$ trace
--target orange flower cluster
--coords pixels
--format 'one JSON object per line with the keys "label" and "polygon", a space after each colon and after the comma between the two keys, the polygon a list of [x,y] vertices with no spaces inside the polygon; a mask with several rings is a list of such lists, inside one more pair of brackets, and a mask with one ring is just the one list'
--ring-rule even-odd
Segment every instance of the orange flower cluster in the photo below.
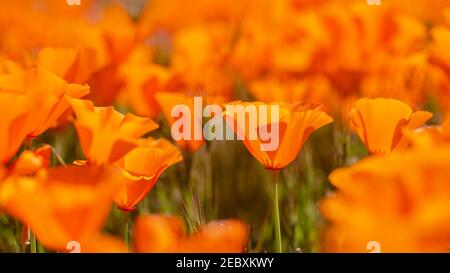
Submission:
{"label": "orange flower cluster", "polygon": [[407,151],[399,151],[386,156],[376,156],[365,159],[348,168],[336,170],[330,176],[330,181],[339,190],[336,194],[326,199],[322,204],[322,209],[325,215],[332,223],[331,228],[327,231],[325,250],[332,252],[340,251],[345,252],[368,252],[367,246],[369,242],[375,241],[379,243],[383,252],[448,252],[450,209],[448,202],[450,195],[449,171],[450,149],[448,138],[448,124],[445,128],[430,129],[432,132],[424,132],[417,136],[413,137],[414,147]]}
{"label": "orange flower cluster", "polygon": [[[361,0],[243,0],[215,1],[205,0],[97,1],[83,0],[81,6],[71,6],[60,0],[25,0],[2,3],[0,14],[0,210],[18,221],[43,247],[55,251],[66,251],[69,242],[77,241],[84,252],[245,252],[251,236],[249,226],[240,220],[209,221],[214,219],[201,219],[199,226],[190,224],[191,235],[180,218],[158,214],[140,215],[140,204],[157,197],[149,193],[170,167],[183,161],[186,173],[172,172],[185,199],[190,183],[193,155],[203,152],[209,155],[210,144],[205,137],[172,141],[169,131],[178,119],[172,111],[181,104],[195,113],[194,96],[202,96],[206,104],[216,104],[225,110],[222,117],[241,140],[248,152],[274,176],[273,208],[275,251],[284,251],[285,233],[282,196],[277,189],[284,186],[277,174],[294,172],[287,167],[298,159],[303,147],[312,133],[336,120],[320,137],[319,144],[328,156],[319,173],[330,174],[329,179],[335,191],[322,199],[320,208],[328,223],[324,233],[323,249],[327,251],[365,252],[370,241],[379,242],[383,251],[449,251],[450,198],[450,4],[444,0],[418,0],[414,7],[404,0],[394,0],[380,6],[372,6]],[[134,221],[133,248],[128,241],[128,222],[125,241],[105,231],[114,203],[124,215],[139,215]],[[342,134],[355,146],[365,147],[370,156],[340,154],[329,145]],[[270,150],[261,149],[268,140],[259,133],[252,139],[253,132],[273,130],[279,128],[277,148]],[[261,107],[279,107],[277,118],[262,123]],[[256,112],[247,112],[243,119],[228,110],[227,106],[256,107]],[[206,119],[190,119],[190,126],[200,135]],[[335,157],[345,157],[342,163],[333,162]],[[347,143],[334,143],[348,150]],[[258,121],[257,126],[251,127],[250,120]],[[316,157],[308,163],[319,164]],[[310,167],[314,174],[319,165]],[[299,177],[297,172],[288,177]]]}
{"label": "orange flower cluster", "polygon": [[[151,49],[144,41],[141,25],[134,22],[125,8],[117,3],[105,8],[92,1],[84,1],[81,7],[70,7],[61,1],[30,1],[3,4],[0,19],[0,105],[2,119],[0,123],[0,159],[2,163],[0,181],[0,207],[28,227],[42,245],[49,249],[65,251],[68,243],[74,240],[80,244],[83,252],[121,252],[128,251],[124,243],[119,239],[103,234],[102,230],[114,201],[123,211],[132,211],[143,200],[166,169],[182,160],[181,152],[165,138],[155,139],[147,135],[160,126],[150,118],[159,115],[159,109],[152,91],[186,89],[197,84],[193,76],[177,78],[182,71],[174,72],[147,62],[152,60]],[[23,144],[40,141],[39,137],[50,129],[63,127],[72,122],[76,130],[85,159],[76,160],[73,165],[54,167],[50,164],[51,153],[55,150],[47,145],[44,149],[23,151],[18,159],[14,158]],[[215,224],[209,224],[185,250],[196,251],[211,251],[216,245],[215,239],[223,237],[223,250],[234,251],[244,251],[248,236],[246,226],[239,221],[229,222],[217,223],[217,230],[222,230],[222,235],[216,235]],[[129,113],[124,115],[108,105],[120,100],[118,93],[131,94],[125,98],[142,117]],[[142,241],[152,231],[152,227],[137,225],[136,245],[152,246],[152,242]],[[211,246],[193,246],[200,239]],[[143,248],[137,251],[147,251]]]}

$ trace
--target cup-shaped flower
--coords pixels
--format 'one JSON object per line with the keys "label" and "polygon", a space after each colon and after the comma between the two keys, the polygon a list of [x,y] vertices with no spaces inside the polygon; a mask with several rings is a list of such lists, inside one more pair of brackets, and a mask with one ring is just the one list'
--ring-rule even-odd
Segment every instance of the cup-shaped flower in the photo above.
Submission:
{"label": "cup-shaped flower", "polygon": [[115,197],[115,201],[118,207],[125,211],[130,211],[134,210],[136,205],[144,199],[157,181],[162,173],[169,167],[181,161],[182,157],[181,153],[178,148],[165,139],[156,139],[149,138],[142,141],[140,145],[136,148],[132,150],[116,163],[123,171],[126,181],[121,188]]}
{"label": "cup-shaped flower", "polygon": [[114,167],[82,166],[71,166],[69,167],[61,167],[40,171],[34,178],[12,175],[3,180],[0,184],[0,206],[10,215],[27,225],[45,247],[56,250],[64,250],[69,242],[76,241],[80,243],[83,252],[100,251],[126,251],[119,242],[100,233],[103,224],[107,217],[113,202],[113,197],[123,182],[120,170]]}
{"label": "cup-shaped flower", "polygon": [[424,125],[424,123],[432,117],[432,113],[425,111],[421,111],[413,112],[412,108],[404,102],[397,100],[385,98],[370,99],[364,98],[356,101],[354,108],[349,112],[349,120],[351,128],[355,131],[366,146],[370,153],[377,154],[384,154],[396,149],[405,148],[408,144],[407,138],[404,137],[404,131],[415,129]]}
{"label": "cup-shaped flower", "polygon": [[448,240],[450,236],[450,208],[447,203],[450,196],[450,184],[448,178],[450,174],[450,146],[446,144],[437,145],[430,142],[428,146],[414,145],[410,149],[384,155],[372,156],[362,160],[350,167],[335,170],[329,177],[332,184],[338,189],[336,193],[327,197],[322,201],[321,208],[324,215],[330,224],[325,236],[325,250],[332,252],[368,252],[372,250],[370,242],[381,247],[381,252],[448,252]]}
{"label": "cup-shaped flower", "polygon": [[[333,121],[331,117],[321,110],[321,105],[309,103],[277,104],[275,103],[268,104],[260,102],[244,102],[238,101],[225,104],[225,116],[227,123],[235,132],[240,140],[242,140],[246,147],[253,156],[268,169],[276,171],[281,170],[294,161],[300,152],[304,143],[312,132]],[[265,146],[270,142],[271,147]]]}
{"label": "cup-shaped flower", "polygon": [[69,82],[75,83],[84,84],[97,67],[96,55],[94,50],[87,48],[78,49],[62,47],[44,47],[39,53],[37,59],[37,66],[53,73],[59,77]]}
{"label": "cup-shaped flower", "polygon": [[27,107],[31,108],[32,114],[28,116],[26,122],[28,137],[35,137],[41,134],[51,127],[55,125],[58,119],[69,107],[68,98],[79,98],[89,94],[89,87],[84,85],[72,84],[67,83],[66,81],[47,71],[39,68],[34,68],[23,72],[12,74],[0,75],[0,88],[1,92],[14,92],[18,94],[22,94],[27,97],[28,101]]}
{"label": "cup-shaped flower", "polygon": [[23,94],[12,91],[0,90],[0,107],[1,111],[0,134],[0,163],[7,163],[16,153],[20,147],[28,132],[27,129],[27,119],[31,112],[32,111],[28,108],[27,97]]}
{"label": "cup-shaped flower", "polygon": [[80,141],[83,151],[89,163],[98,165],[114,163],[134,148],[138,146],[140,137],[151,131],[157,129],[158,125],[150,119],[136,116],[132,114],[128,114],[124,115],[114,110],[114,107],[95,107],[91,101],[85,100],[71,99],[70,102],[75,112],[77,118],[74,122]]}
{"label": "cup-shaped flower", "polygon": [[20,156],[13,162],[9,168],[9,172],[12,174],[17,175],[27,176],[36,174],[39,170],[44,169],[50,167],[51,154],[52,152],[50,145],[45,145],[40,148],[36,150],[32,151],[30,150],[26,150],[20,154]]}

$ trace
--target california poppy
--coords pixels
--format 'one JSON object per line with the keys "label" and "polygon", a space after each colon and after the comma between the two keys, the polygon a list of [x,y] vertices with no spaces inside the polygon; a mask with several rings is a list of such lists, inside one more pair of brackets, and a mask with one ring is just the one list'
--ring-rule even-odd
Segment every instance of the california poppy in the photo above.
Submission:
{"label": "california poppy", "polygon": [[407,141],[403,136],[404,130],[415,129],[421,126],[432,117],[432,113],[424,111],[413,112],[410,106],[398,100],[382,98],[374,99],[363,98],[357,101],[354,108],[349,112],[349,120],[351,128],[356,132],[371,153],[380,154],[384,154],[396,149],[401,149],[408,145]]}
{"label": "california poppy", "polygon": [[51,155],[52,151],[50,145],[45,145],[40,148],[34,151],[26,150],[13,162],[9,168],[11,173],[15,175],[20,175],[24,176],[28,175],[32,175],[36,173],[41,169],[49,168],[50,166]]}
{"label": "california poppy", "polygon": [[0,163],[5,163],[14,156],[28,133],[27,122],[30,111],[28,107],[28,98],[23,94],[12,91],[0,90],[0,107],[2,110],[2,122],[0,122]]}
{"label": "california poppy", "polygon": [[431,142],[427,147],[414,146],[410,149],[380,156],[371,156],[350,167],[335,170],[329,177],[330,181],[337,189],[336,193],[325,198],[321,205],[323,214],[330,223],[325,236],[324,251],[337,252],[370,252],[369,242],[375,242],[381,247],[380,252],[448,252],[448,246],[450,222],[450,211],[447,200],[450,196],[449,171],[450,154],[449,145],[436,145]]}
{"label": "california poppy", "polygon": [[[274,103],[270,104],[266,104],[261,102],[245,102],[237,101],[225,105],[226,110],[224,114],[228,125],[234,130],[239,139],[243,140],[244,144],[249,151],[265,168],[274,172],[274,200],[273,198],[274,210],[275,246],[277,252],[282,252],[281,226],[279,204],[278,183],[277,179],[279,171],[283,169],[296,159],[304,143],[312,132],[321,127],[333,121],[333,119],[321,110],[321,105],[308,103],[278,104]],[[240,113],[236,107],[241,107],[244,113]]]}
{"label": "california poppy", "polygon": [[[41,243],[48,248],[56,250],[64,250],[70,241],[78,241],[85,252],[103,250],[107,251],[107,245],[102,245],[103,242],[111,242],[111,239],[99,240],[105,236],[100,234],[101,228],[107,217],[112,204],[113,197],[123,181],[120,174],[120,170],[110,167],[85,166],[81,167],[76,166],[60,167],[41,171],[33,178],[13,175],[6,178],[0,185],[0,206],[5,209],[7,213],[28,225]],[[125,247],[120,247],[114,251],[126,251]],[[113,244],[117,247],[121,244]]]}
{"label": "california poppy", "polygon": [[84,48],[78,49],[59,47],[45,47],[39,53],[37,59],[37,66],[53,73],[59,77],[69,82],[81,84],[86,83],[88,79],[98,66],[96,58],[97,58],[95,51],[89,48]]}
{"label": "california poppy", "polygon": [[137,204],[142,201],[157,181],[163,171],[172,165],[182,160],[181,152],[173,145],[165,139],[157,139],[157,140],[150,138],[142,140],[140,145],[128,153],[116,163],[122,170],[126,181],[118,193],[115,197],[115,201],[119,208],[126,211],[134,210]]}
{"label": "california poppy", "polygon": [[[164,115],[168,121],[170,126],[172,126],[178,117],[172,117],[172,111],[176,105],[183,105],[188,106],[192,113],[194,113],[194,98],[185,94],[177,92],[158,92],[156,95],[156,99],[160,106]],[[191,131],[190,129],[191,136],[191,140],[183,139],[176,142],[181,148],[189,151],[194,152],[201,148],[204,143],[203,134],[202,121],[200,116],[200,119],[191,118]],[[198,134],[201,138],[197,140],[194,137]],[[182,129],[187,130],[187,127]]]}
{"label": "california poppy", "polygon": [[130,62],[123,65],[120,70],[121,74],[125,79],[125,82],[123,88],[124,95],[127,101],[131,106],[136,114],[152,117],[156,117],[160,112],[160,108],[155,98],[155,94],[160,91],[167,91],[170,80],[172,76],[169,70],[165,67],[153,64],[138,64]]}
{"label": "california poppy", "polygon": [[27,107],[31,107],[33,114],[28,116],[26,123],[28,137],[35,137],[41,134],[56,123],[57,119],[69,108],[68,98],[79,98],[84,96],[89,93],[89,87],[76,84],[70,84],[51,73],[43,69],[37,68],[18,73],[6,75],[0,75],[0,90],[22,94],[28,97],[28,103]]}
{"label": "california poppy", "polygon": [[0,57],[0,75],[2,74],[6,74],[17,73],[23,71],[24,68],[23,65],[15,61],[5,57],[1,56]]}
{"label": "california poppy", "polygon": [[136,221],[134,229],[134,239],[135,249],[137,252],[152,253],[165,253],[169,252],[190,253],[241,253],[245,251],[247,246],[249,231],[248,226],[237,220],[226,220],[210,222],[192,235],[186,235],[185,229],[183,224],[179,218],[169,216],[153,215],[145,215],[139,217]]}
{"label": "california poppy", "polygon": [[408,138],[412,145],[417,146],[424,146],[432,144],[437,145],[435,146],[442,145],[446,145],[450,144],[450,121],[447,121],[439,125],[431,126],[426,127],[421,130],[407,131],[405,137]]}
{"label": "california poppy", "polygon": [[85,100],[72,99],[70,102],[76,114],[77,118],[74,122],[80,141],[83,151],[89,163],[100,165],[113,163],[122,157],[134,148],[138,146],[138,139],[147,133],[158,128],[158,125],[150,119],[136,116],[132,114],[128,114],[124,115],[114,110],[114,107],[95,107],[91,101]]}
{"label": "california poppy", "polygon": [[[267,104],[259,102],[243,102],[239,101],[226,104],[226,106],[256,106],[256,120],[260,120],[260,110],[259,106],[275,106],[279,107],[279,119],[272,123],[271,118],[272,112],[269,111],[267,115],[268,123],[264,124],[258,124],[258,126],[253,128],[246,128],[243,126],[251,126],[250,124],[243,125],[237,120],[238,114],[229,112],[226,108],[225,114],[228,125],[233,124],[237,125],[232,127],[236,134],[241,135],[244,144],[253,156],[268,169],[276,171],[284,168],[289,164],[296,159],[304,143],[312,132],[334,120],[320,109],[321,105],[307,103],[279,104]],[[265,141],[261,139],[261,135],[257,134],[255,139],[251,139],[250,135],[263,127],[272,130],[274,125],[278,125],[279,131],[279,135],[274,136],[278,141],[278,147],[271,151],[265,151],[262,147]],[[247,113],[246,120],[249,123],[249,113]]]}

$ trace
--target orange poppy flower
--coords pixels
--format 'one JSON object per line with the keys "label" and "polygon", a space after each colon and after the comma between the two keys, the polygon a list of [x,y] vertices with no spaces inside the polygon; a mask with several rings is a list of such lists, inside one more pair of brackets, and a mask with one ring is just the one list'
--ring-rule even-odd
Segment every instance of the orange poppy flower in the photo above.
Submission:
{"label": "orange poppy flower", "polygon": [[450,184],[448,178],[450,174],[450,146],[430,143],[426,146],[414,146],[410,149],[379,156],[371,156],[360,161],[351,167],[335,170],[329,177],[330,181],[338,189],[336,193],[327,197],[322,201],[321,208],[326,219],[331,223],[326,233],[324,250],[331,252],[369,252],[369,242],[373,241],[379,244],[382,252],[448,252],[448,242],[450,238],[450,208],[447,203],[450,196]]}
{"label": "orange poppy flower", "polygon": [[409,139],[413,146],[418,146],[435,145],[437,146],[442,145],[446,145],[450,144],[450,120],[437,126],[430,126],[426,127],[421,130],[409,131],[405,132],[407,138]]}
{"label": "orange poppy flower", "polygon": [[96,61],[96,55],[94,50],[87,48],[81,49],[50,47],[45,47],[39,53],[37,59],[37,66],[53,73],[59,77],[69,82],[81,84],[85,84],[89,77],[94,71],[97,66]]}
{"label": "orange poppy flower", "polygon": [[[267,104],[260,102],[246,102],[236,101],[238,102],[227,103],[226,106],[256,106],[255,117],[256,121],[260,120],[260,106],[267,106],[268,110],[267,116],[268,124],[258,124],[257,127],[251,128],[249,122],[251,113],[246,114],[245,128],[237,119],[239,115],[235,113],[231,113],[226,108],[225,115],[228,125],[233,124],[237,124],[237,126],[230,126],[238,136],[240,135],[246,147],[254,157],[268,169],[273,170],[281,170],[296,159],[304,143],[312,132],[333,121],[333,119],[321,110],[321,105],[307,103],[303,104],[299,103],[289,104]],[[272,151],[266,151],[261,147],[265,142],[257,132],[260,128],[265,127],[270,130],[272,130],[273,125],[278,125],[280,135],[274,136],[278,139],[279,147]],[[273,117],[270,111],[271,106],[279,106],[279,118],[276,122],[270,121]],[[256,135],[256,139],[251,139],[252,130]]]}
{"label": "orange poppy flower", "polygon": [[[187,105],[193,114],[195,110],[194,107],[194,98],[185,94],[176,92],[158,92],[155,97],[161,108],[165,116],[168,121],[170,126],[172,126],[176,120],[171,114],[175,106],[180,105]],[[198,120],[191,118],[191,140],[180,140],[176,142],[182,149],[194,152],[200,149],[204,143],[203,134],[202,121],[200,116]],[[195,135],[201,136],[201,140],[195,140]]]}
{"label": "orange poppy flower", "polygon": [[246,251],[248,241],[249,231],[248,226],[240,221],[236,220],[227,220],[211,222],[192,235],[186,235],[184,226],[182,222],[179,218],[169,216],[153,215],[145,215],[138,218],[135,223],[134,232],[134,242],[136,251],[146,253],[172,253],[176,252],[181,253],[241,253]]}
{"label": "orange poppy flower", "polygon": [[96,105],[103,106],[108,106],[114,104],[116,98],[118,93],[125,83],[119,76],[119,67],[114,64],[112,65],[108,65],[99,69],[94,72],[88,80],[87,83],[90,87],[91,91],[90,95],[87,98],[93,101]]}
{"label": "orange poppy flower", "polygon": [[45,145],[40,148],[36,150],[32,151],[27,150],[22,153],[19,157],[9,168],[11,173],[15,175],[22,175],[20,176],[32,175],[36,173],[41,169],[50,167],[50,159],[52,151],[50,145]]}
{"label": "orange poppy flower", "polygon": [[167,91],[168,84],[172,76],[167,68],[153,64],[142,64],[128,63],[121,66],[121,73],[125,80],[123,91],[127,101],[132,106],[134,113],[145,116],[154,117],[158,116],[160,112],[160,108],[155,98],[156,92],[163,91]]}
{"label": "orange poppy flower", "polygon": [[[121,245],[110,243],[115,240],[100,234],[102,226],[107,217],[112,204],[114,195],[123,182],[119,169],[108,167],[86,166],[81,167],[71,166],[39,171],[35,178],[15,176],[10,176],[0,183],[0,206],[5,209],[7,213],[30,227],[37,238],[45,247],[56,250],[64,250],[70,241],[76,241],[80,243],[83,252],[99,251],[107,251],[111,244],[116,247]],[[112,251],[127,251],[124,246]],[[105,242],[109,244],[102,245]]]}
{"label": "orange poppy flower", "polygon": [[27,120],[31,110],[28,106],[28,98],[23,94],[12,91],[7,91],[0,89],[0,108],[2,112],[1,117],[2,121],[0,123],[0,163],[6,163],[15,155],[29,131],[27,129]]}
{"label": "orange poppy flower", "polygon": [[181,152],[173,145],[168,141],[164,139],[155,140],[151,138],[142,141],[139,146],[131,151],[118,161],[117,165],[123,170],[126,182],[116,196],[115,201],[119,208],[126,211],[130,211],[134,210],[136,205],[143,200],[159,178],[162,172],[169,167],[182,160]]}
{"label": "orange poppy flower", "polygon": [[0,56],[0,75],[2,74],[6,74],[17,73],[23,71],[23,65],[13,60],[11,60],[2,56]]}
{"label": "orange poppy flower", "polygon": [[122,157],[134,148],[138,146],[138,139],[147,133],[158,128],[158,125],[150,119],[136,116],[132,114],[128,114],[124,115],[114,110],[114,107],[95,107],[91,101],[85,100],[71,99],[70,102],[75,112],[77,118],[74,122],[80,141],[83,151],[89,163],[100,165],[113,163]]}
{"label": "orange poppy flower", "polygon": [[84,96],[89,93],[89,87],[76,84],[70,84],[51,73],[42,69],[38,68],[19,73],[6,75],[0,75],[0,90],[4,90],[29,96],[29,106],[33,112],[28,118],[26,122],[28,127],[28,137],[35,137],[41,134],[56,123],[57,119],[69,108],[68,98],[79,98]]}
{"label": "orange poppy flower", "polygon": [[403,137],[404,130],[408,130],[415,129],[421,126],[432,117],[432,113],[424,111],[413,112],[410,106],[398,100],[382,98],[372,99],[363,98],[357,101],[354,108],[349,112],[349,120],[351,128],[356,132],[371,153],[380,154],[384,154],[396,149],[405,148],[408,144],[407,139]]}

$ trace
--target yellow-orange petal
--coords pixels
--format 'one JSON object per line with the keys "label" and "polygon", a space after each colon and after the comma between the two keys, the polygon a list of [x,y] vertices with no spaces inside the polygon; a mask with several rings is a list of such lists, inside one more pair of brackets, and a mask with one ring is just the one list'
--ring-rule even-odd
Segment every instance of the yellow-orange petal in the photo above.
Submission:
{"label": "yellow-orange petal", "polygon": [[410,127],[417,127],[423,124],[424,119],[431,117],[429,113],[421,112],[414,116],[410,106],[398,100],[382,98],[372,99],[364,98],[357,101],[354,108],[349,112],[349,121],[352,128],[358,135],[371,153],[382,154],[389,152],[394,149],[401,140],[403,136],[403,131],[412,118]]}
{"label": "yellow-orange petal", "polygon": [[116,111],[111,107],[95,107],[91,101],[83,100],[71,99],[70,102],[75,112],[77,118],[74,122],[80,141],[83,151],[88,161],[94,164],[102,164],[113,163],[118,160],[134,148],[138,146],[138,139],[145,134],[159,127],[158,125],[150,119],[136,116],[131,114],[124,115]]}
{"label": "yellow-orange petal", "polygon": [[178,252],[185,253],[242,253],[246,251],[249,238],[249,229],[247,225],[238,220],[222,220],[218,221],[214,221],[209,223],[198,232],[181,242],[178,248]]}
{"label": "yellow-orange petal", "polygon": [[184,237],[185,231],[182,221],[178,217],[155,215],[143,215],[136,220],[133,233],[135,250],[141,253],[162,253],[175,252],[179,241]]}
{"label": "yellow-orange petal", "polygon": [[115,197],[115,201],[120,209],[128,211],[134,210],[136,205],[142,201],[157,181],[162,172],[174,164],[182,160],[182,156],[180,151],[176,147],[166,140],[162,139],[155,140],[151,138],[141,141],[141,145],[131,151],[116,164],[123,169],[124,177],[128,180]]}

